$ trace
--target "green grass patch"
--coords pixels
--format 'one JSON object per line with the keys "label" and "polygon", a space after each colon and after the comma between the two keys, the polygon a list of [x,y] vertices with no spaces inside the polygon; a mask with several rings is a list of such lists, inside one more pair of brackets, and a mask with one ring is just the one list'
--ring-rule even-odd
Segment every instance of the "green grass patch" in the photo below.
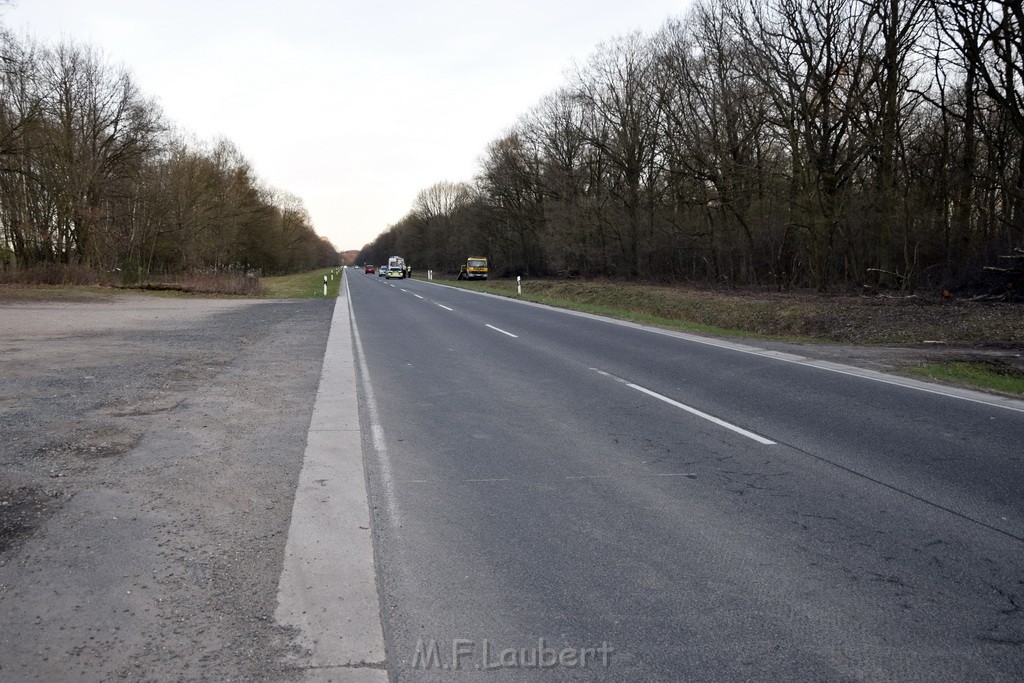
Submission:
{"label": "green grass patch", "polygon": [[324,296],[323,290],[324,276],[328,276],[327,298],[336,298],[339,292],[341,277],[340,272],[331,277],[332,269],[324,269],[291,275],[260,278],[264,298],[320,298]]}
{"label": "green grass patch", "polygon": [[1007,364],[992,362],[968,362],[964,361],[927,364],[905,369],[908,374],[927,379],[986,390],[1018,397],[1024,397],[1024,373]]}

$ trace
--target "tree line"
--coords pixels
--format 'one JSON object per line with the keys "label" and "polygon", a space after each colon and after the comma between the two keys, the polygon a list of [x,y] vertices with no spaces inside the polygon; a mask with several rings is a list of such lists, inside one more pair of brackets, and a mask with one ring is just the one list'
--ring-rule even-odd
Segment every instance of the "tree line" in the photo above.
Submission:
{"label": "tree line", "polygon": [[377,261],[390,252],[423,266],[450,271],[469,255],[489,255],[501,271],[545,275],[636,277],[792,287],[881,286],[913,290],[924,285],[954,288],[982,284],[986,276],[1024,284],[1024,16],[1020,0],[700,0],[686,15],[668,20],[654,35],[629,34],[604,43],[551,93],[484,150],[479,174],[472,183],[442,182],[422,192],[408,215],[365,247],[359,259]]}
{"label": "tree line", "polygon": [[111,66],[95,48],[68,41],[46,46],[2,31],[0,35],[0,271],[68,263],[120,275],[130,281],[151,274],[225,270],[281,273],[339,264],[339,256],[329,241],[318,236],[300,199],[264,186],[237,148],[226,140],[204,145],[173,129],[152,98],[143,93],[126,68]]}

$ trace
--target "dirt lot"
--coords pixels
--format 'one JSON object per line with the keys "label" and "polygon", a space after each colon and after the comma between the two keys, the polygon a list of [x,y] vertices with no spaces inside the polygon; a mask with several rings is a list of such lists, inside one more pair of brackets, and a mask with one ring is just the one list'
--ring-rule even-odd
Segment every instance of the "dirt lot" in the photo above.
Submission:
{"label": "dirt lot", "polygon": [[5,625],[0,632],[0,680],[288,679],[300,673],[284,664],[289,635],[273,623],[276,593],[293,498],[330,323],[333,300],[260,302],[123,296],[88,302],[0,301],[0,609]]}

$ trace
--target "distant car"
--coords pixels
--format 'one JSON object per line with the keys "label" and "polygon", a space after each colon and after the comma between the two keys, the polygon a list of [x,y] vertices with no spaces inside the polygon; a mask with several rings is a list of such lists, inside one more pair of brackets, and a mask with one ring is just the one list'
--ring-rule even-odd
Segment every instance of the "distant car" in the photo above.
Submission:
{"label": "distant car", "polygon": [[388,266],[384,265],[381,265],[377,270],[377,275],[382,277],[387,275],[388,271]]}
{"label": "distant car", "polygon": [[375,274],[376,271],[375,266],[371,265],[366,265],[365,268],[364,273],[367,274]]}

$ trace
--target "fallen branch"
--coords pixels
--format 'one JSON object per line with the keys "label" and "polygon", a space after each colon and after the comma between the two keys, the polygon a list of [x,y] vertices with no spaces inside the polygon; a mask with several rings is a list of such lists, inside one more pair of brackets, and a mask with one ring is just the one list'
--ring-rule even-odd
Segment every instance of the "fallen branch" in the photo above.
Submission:
{"label": "fallen branch", "polygon": [[906,279],[905,276],[901,275],[897,273],[877,268],[868,268],[866,272],[872,272],[879,273],[892,276],[900,280]]}

